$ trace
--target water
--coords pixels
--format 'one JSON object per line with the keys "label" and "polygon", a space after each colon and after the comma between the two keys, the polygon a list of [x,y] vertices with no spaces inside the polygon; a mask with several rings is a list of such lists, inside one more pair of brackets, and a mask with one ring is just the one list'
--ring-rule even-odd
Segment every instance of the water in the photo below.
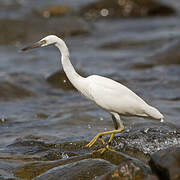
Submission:
{"label": "water", "polygon": [[[86,75],[97,74],[111,78],[122,83],[134,91],[143,98],[150,104],[158,108],[164,115],[166,120],[174,125],[179,126],[180,104],[180,82],[179,78],[180,74],[180,67],[179,62],[167,65],[165,63],[158,64],[155,60],[153,61],[148,58],[161,51],[164,47],[169,45],[174,41],[180,38],[180,23],[178,15],[170,17],[166,17],[106,20],[99,20],[89,24],[80,18],[84,27],[88,30],[88,34],[76,36],[69,36],[65,38],[71,53],[71,60],[76,69],[80,72]],[[21,37],[11,41],[7,44],[2,40],[0,47],[0,78],[1,82],[7,82],[24,88],[34,94],[24,98],[15,98],[15,97],[0,101],[0,137],[1,135],[0,145],[1,149],[18,138],[30,135],[40,136],[45,139],[48,138],[54,141],[58,139],[69,139],[71,140],[84,139],[88,140],[98,132],[112,129],[113,125],[110,115],[102,110],[98,107],[75,91],[64,87],[67,82],[64,82],[64,77],[61,77],[62,88],[56,88],[47,82],[48,77],[60,69],[62,72],[62,67],[60,61],[60,55],[55,47],[49,47],[35,50],[24,53],[18,53],[17,50],[22,47],[28,42],[39,40],[42,37],[33,34],[29,35],[26,34],[23,42]],[[16,1],[22,6],[26,7],[27,12],[20,7],[16,9],[10,14],[5,11],[0,13],[0,18],[5,18],[22,20],[28,13],[32,14],[32,10],[35,6],[24,1]],[[126,126],[135,125],[141,122],[145,123],[150,120],[135,117],[131,118],[123,118],[124,122]],[[82,6],[81,1],[70,5],[77,9]],[[42,10],[47,5],[39,2]],[[25,31],[30,33],[35,31],[31,30]],[[11,7],[6,5],[7,9]],[[42,28],[41,31],[47,31]],[[9,1],[10,5],[13,2]]]}

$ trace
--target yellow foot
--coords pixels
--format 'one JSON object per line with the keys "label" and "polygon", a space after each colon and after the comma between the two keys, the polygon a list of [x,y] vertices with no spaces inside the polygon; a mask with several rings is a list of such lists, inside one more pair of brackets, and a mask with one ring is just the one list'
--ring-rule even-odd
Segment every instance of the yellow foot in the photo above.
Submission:
{"label": "yellow foot", "polygon": [[118,133],[119,133],[124,130],[124,126],[123,125],[120,129],[111,131],[103,132],[97,134],[86,146],[86,147],[90,147],[89,148],[94,145],[94,144],[98,139],[99,137],[102,142],[102,144],[105,144],[104,139],[103,141],[102,136],[111,134],[111,136],[109,140],[110,143],[114,137],[115,134]]}
{"label": "yellow foot", "polygon": [[100,148],[100,149],[93,151],[92,154],[97,153],[101,153],[102,154],[108,149],[104,148]]}
{"label": "yellow foot", "polygon": [[92,154],[97,153],[101,153],[102,154],[107,150],[111,151],[115,151],[115,150],[110,148],[108,144],[106,147],[98,149],[98,150],[92,152]]}
{"label": "yellow foot", "polygon": [[91,148],[89,147],[93,146],[93,144],[97,141],[100,136],[101,138],[100,133],[96,135],[86,146],[86,147]]}

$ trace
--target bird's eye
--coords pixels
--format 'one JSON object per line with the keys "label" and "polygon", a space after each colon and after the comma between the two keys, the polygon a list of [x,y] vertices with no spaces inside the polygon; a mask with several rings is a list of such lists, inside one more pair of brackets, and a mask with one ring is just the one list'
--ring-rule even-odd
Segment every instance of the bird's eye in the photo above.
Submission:
{"label": "bird's eye", "polygon": [[46,44],[46,40],[42,40],[41,42],[42,44]]}

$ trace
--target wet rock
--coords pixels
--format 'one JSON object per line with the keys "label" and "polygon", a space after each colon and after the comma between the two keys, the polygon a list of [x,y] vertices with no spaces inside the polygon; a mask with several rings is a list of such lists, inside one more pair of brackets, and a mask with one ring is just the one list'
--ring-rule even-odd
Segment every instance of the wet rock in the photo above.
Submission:
{"label": "wet rock", "polygon": [[43,17],[48,18],[54,16],[59,16],[67,14],[70,10],[71,9],[67,6],[55,5],[57,6],[51,6],[41,11],[40,13]]}
{"label": "wet rock", "polygon": [[164,150],[161,150],[151,155],[151,159],[150,159],[149,163],[153,171],[160,179],[166,180],[179,180],[180,178],[180,147],[178,147],[174,146]]}
{"label": "wet rock", "polygon": [[116,168],[109,173],[107,173],[99,178],[97,179],[100,180],[114,180],[121,179],[119,180],[136,179],[143,179],[151,175],[151,172],[149,172],[138,164],[131,160],[127,160],[123,162]]}
{"label": "wet rock", "polygon": [[167,65],[176,64],[180,64],[180,42],[179,40],[175,40],[171,42],[166,44],[165,46],[160,49],[157,53],[153,55],[148,58],[149,61],[155,63],[153,64]]}
{"label": "wet rock", "polygon": [[[26,163],[18,166],[14,171],[14,175],[19,178],[31,179],[36,177],[45,179],[58,177],[62,174],[70,178],[74,176],[86,177],[88,171],[91,178],[94,173],[93,168],[97,165],[88,166],[82,165],[82,160],[89,162],[93,159],[93,163],[95,159],[100,159],[104,162],[108,162],[113,168],[108,169],[108,172],[104,171],[100,174],[96,174],[96,178],[103,179],[120,177],[125,179],[132,177],[135,179],[147,179],[151,177],[157,180],[156,176],[151,176],[151,170],[148,165],[145,164],[150,158],[152,154],[160,149],[164,149],[173,145],[178,145],[180,140],[180,133],[173,127],[167,124],[155,123],[150,122],[151,126],[147,123],[145,126],[143,122],[143,128],[139,123],[138,127],[131,127],[131,129],[127,129],[116,137],[111,145],[113,149],[118,151],[106,151],[102,154],[97,152],[93,153],[94,154],[89,153],[102,147],[101,143],[97,143],[91,148],[85,148],[86,141],[72,142],[47,143],[47,142],[40,138],[32,136],[28,136],[23,139],[18,139],[12,144],[5,149],[0,151],[0,158],[2,157],[8,159],[19,160]],[[79,166],[82,167],[80,171],[75,171]],[[73,172],[72,168],[76,169]],[[86,163],[89,165],[92,163]],[[68,167],[72,167],[69,170]],[[78,174],[72,174],[76,172]]]}
{"label": "wet rock", "polygon": [[106,0],[102,0],[88,5],[81,10],[81,12],[86,18],[90,19],[94,19],[106,17],[116,18],[123,17],[136,17],[155,16],[166,16],[170,15],[175,14],[175,10],[172,8],[159,2],[151,0],[150,1],[134,0],[111,0],[113,1]]}
{"label": "wet rock", "polygon": [[35,178],[37,176],[55,167],[61,166],[75,162],[82,161],[80,160],[86,159],[91,157],[90,153],[85,155],[82,155],[71,157],[67,159],[62,159],[54,161],[39,161],[28,163],[27,163],[24,165],[19,166],[14,172],[16,177],[26,179],[26,178],[29,179]]}
{"label": "wet rock", "polygon": [[[63,159],[66,159],[77,155],[77,153],[75,153],[72,151],[65,150],[60,149],[58,145],[54,144],[46,143],[41,140],[30,138],[32,139],[19,139],[14,143],[13,143],[2,150],[0,152],[1,153],[6,153],[7,156],[13,156],[13,159],[27,161],[32,160],[32,161],[36,160],[47,161]],[[0,156],[1,158],[1,154],[0,153]]]}
{"label": "wet rock", "polygon": [[133,69],[136,69],[141,70],[148,69],[154,67],[154,65],[149,63],[136,63],[130,67]]}
{"label": "wet rock", "polygon": [[6,161],[2,162],[4,161],[0,160],[0,180],[14,180],[16,179],[13,174],[13,169],[18,166],[16,165],[19,163],[14,162],[10,162]]}
{"label": "wet rock", "polygon": [[[32,136],[28,136],[22,139],[18,139],[12,144],[8,146],[2,151],[0,151],[0,158],[3,157],[7,159],[16,160],[20,160],[27,163],[21,165],[14,171],[16,176],[20,178],[27,178],[31,179],[55,167],[63,166],[67,164],[78,162],[84,159],[101,159],[106,161],[114,165],[118,165],[122,163],[122,162],[131,161],[143,169],[143,171],[150,172],[149,167],[142,162],[127,155],[120,152],[113,151],[107,151],[103,154],[96,152],[98,153],[89,154],[94,150],[90,149],[84,147],[87,142],[66,142],[58,144],[54,144],[48,143],[43,142],[41,138],[36,137]],[[95,148],[97,149],[102,146],[96,144]],[[29,164],[28,161],[32,161]],[[101,175],[106,173],[105,171]],[[71,174],[70,172],[67,174]]]}
{"label": "wet rock", "polygon": [[100,176],[106,172],[107,172],[115,168],[115,166],[107,161],[100,159],[87,159],[83,160],[69,164],[62,166],[56,167],[39,176],[34,179],[37,180],[45,179],[50,180],[54,180],[58,179],[61,180],[67,179],[71,180],[78,179],[85,179],[90,180],[99,176]]}
{"label": "wet rock", "polygon": [[21,99],[33,96],[35,96],[35,93],[20,86],[21,85],[16,85],[10,82],[4,81],[0,83],[0,100],[6,101],[16,99]]}
{"label": "wet rock", "polygon": [[[32,42],[45,36],[49,34],[55,34],[60,37],[66,37],[80,35],[87,35],[88,33],[88,25],[80,18],[73,16],[69,16],[58,18],[51,18],[47,19],[35,16],[30,16],[22,20],[2,19],[0,19],[0,31],[1,35],[0,40],[0,44],[12,44],[22,42],[20,43]],[[42,28],[43,26],[43,30],[42,32]]]}
{"label": "wet rock", "polygon": [[37,140],[36,140],[28,139],[30,140],[24,139],[19,138],[19,139],[15,140],[17,141],[7,146],[7,149],[6,147],[5,151],[10,153],[12,154],[16,154],[31,155],[35,154],[39,152],[46,151],[49,149],[54,147],[54,145],[52,144],[47,144],[44,142]]}
{"label": "wet rock", "polygon": [[90,152],[90,150],[86,148],[85,147],[86,142],[82,141],[78,142],[68,142],[54,143],[46,142],[43,138],[30,135],[23,138],[19,138],[15,140],[15,142],[9,145],[5,148],[2,150],[0,150],[0,152],[4,153],[8,153],[12,155],[18,155],[19,158],[22,157],[24,158],[24,155],[28,160],[29,158],[27,157],[38,160],[51,160],[64,159],[66,155],[67,159],[68,158],[72,156],[84,154]]}
{"label": "wet rock", "polygon": [[159,40],[153,40],[149,41],[151,40],[135,41],[136,40],[130,41],[131,40],[125,41],[119,41],[115,40],[117,41],[113,42],[112,41],[104,43],[104,44],[99,47],[100,49],[111,50],[118,50],[122,48],[140,47],[142,46],[146,47],[144,46],[150,46],[152,44],[156,44],[160,45],[158,44],[162,43],[162,39],[161,41]]}
{"label": "wet rock", "polygon": [[114,140],[111,146],[117,150],[124,152],[145,162],[149,159],[149,155],[153,153],[162,149],[165,149],[174,145],[180,145],[180,132],[174,127],[169,125],[169,124],[157,122],[158,123],[153,123],[151,121],[149,125],[147,122],[146,126],[141,127],[141,126],[136,127],[132,127],[126,131],[123,132],[114,138]]}
{"label": "wet rock", "polygon": [[[63,70],[62,70],[60,71],[59,71],[53,74],[48,77],[47,78],[47,82],[53,86],[55,88],[60,88],[66,90],[76,90],[67,77]],[[85,77],[84,73],[78,72],[80,75]]]}
{"label": "wet rock", "polygon": [[158,180],[160,179],[156,176],[151,174],[152,175],[148,175],[142,180]]}
{"label": "wet rock", "polygon": [[71,83],[64,72],[65,71],[59,71],[51,75],[46,79],[49,84],[50,84],[55,88],[61,88],[65,90],[76,90]]}
{"label": "wet rock", "polygon": [[[124,162],[132,162],[132,164],[136,164],[139,168],[148,174],[151,172],[150,168],[142,162],[123,153],[114,151],[107,151],[102,154],[97,152],[92,154],[88,153],[93,151],[84,147],[87,142],[66,142],[59,144],[51,144],[40,142],[40,139],[28,137],[30,138],[15,142],[5,150],[6,154],[11,153],[12,158],[15,160],[32,161],[20,166],[15,170],[15,175],[20,178],[29,178],[31,179],[55,167],[63,166],[67,164],[78,162],[84,159],[102,159],[114,165],[118,165]],[[96,145],[97,149],[101,147]],[[71,170],[70,172],[66,174],[71,174]],[[7,158],[11,159],[8,155]],[[106,172],[102,173],[105,174]]]}

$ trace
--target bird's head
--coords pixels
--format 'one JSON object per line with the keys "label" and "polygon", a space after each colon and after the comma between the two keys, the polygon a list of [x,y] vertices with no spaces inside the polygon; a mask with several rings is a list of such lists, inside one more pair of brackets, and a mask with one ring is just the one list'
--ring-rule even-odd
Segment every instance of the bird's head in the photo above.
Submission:
{"label": "bird's head", "polygon": [[30,49],[42,47],[51,45],[55,45],[57,41],[57,39],[58,37],[54,35],[49,35],[39,41],[20,50],[22,52]]}

